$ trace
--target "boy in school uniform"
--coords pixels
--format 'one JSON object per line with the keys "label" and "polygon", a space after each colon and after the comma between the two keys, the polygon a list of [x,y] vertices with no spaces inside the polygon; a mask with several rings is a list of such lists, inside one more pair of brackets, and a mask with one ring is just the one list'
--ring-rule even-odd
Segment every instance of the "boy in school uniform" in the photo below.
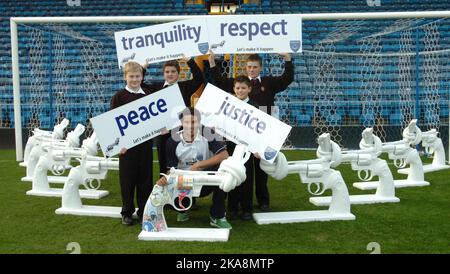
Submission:
{"label": "boy in school uniform", "polygon": [[[192,74],[192,79],[184,81],[178,81],[179,79],[181,69],[178,60],[171,60],[164,63],[163,68],[163,73],[164,81],[157,81],[150,83],[143,83],[143,86],[151,90],[157,91],[170,86],[174,84],[178,84],[185,104],[188,108],[191,104],[191,97],[204,83],[204,77],[202,72],[193,58],[185,57],[181,59],[187,62],[188,65]],[[156,141],[158,154],[158,158],[160,169],[160,173],[166,173],[167,161],[165,154],[165,146],[171,134],[167,133],[157,137]],[[144,68],[148,68],[148,64],[144,64]]]}
{"label": "boy in school uniform", "polygon": [[[216,171],[222,161],[229,157],[225,142],[221,141],[220,136],[207,134],[208,139],[202,134],[207,131],[200,124],[201,115],[199,111],[191,107],[182,111],[179,116],[182,126],[182,130],[174,134],[173,137],[168,139],[166,146],[167,165],[166,172],[172,167],[179,169],[197,171],[203,170],[208,171]],[[210,225],[214,227],[223,228],[232,228],[228,222],[226,216],[225,207],[226,193],[217,186],[205,186],[201,188],[200,198],[213,193],[212,202],[210,209]],[[189,218],[188,212],[181,212],[177,214],[177,221],[187,221]],[[158,180],[157,184],[162,186],[167,184],[167,179],[163,176]],[[212,133],[212,130],[207,132]]]}
{"label": "boy in school uniform", "polygon": [[[246,180],[240,185],[228,193],[228,210],[233,218],[239,216],[239,206],[242,211],[240,218],[245,221],[252,220],[253,202],[253,191],[254,169],[254,162],[255,158],[252,154],[245,165],[246,171]],[[244,76],[239,76],[234,79],[234,93],[237,98],[257,108],[259,107],[255,101],[249,98],[249,94],[251,93],[251,83],[248,77]],[[234,142],[227,141],[227,149],[229,154],[232,155],[236,146]]]}
{"label": "boy in school uniform", "polygon": [[[134,199],[135,191],[138,208],[137,213],[138,217],[141,222],[146,202],[153,188],[152,180],[153,172],[152,168],[153,162],[152,146],[153,146],[152,140],[147,141],[129,149],[122,148],[119,155],[119,177],[121,190],[122,206],[121,214],[122,216],[122,224],[127,225],[132,225],[133,221],[132,216],[135,211]],[[111,109],[113,109],[139,99],[155,91],[141,85],[143,77],[143,67],[137,62],[130,61],[124,65],[124,78],[126,82],[125,88],[116,92],[111,101]]]}
{"label": "boy in school uniform", "polygon": [[[252,90],[249,95],[249,98],[253,100],[259,105],[262,110],[271,115],[271,108],[274,106],[275,94],[285,90],[291,84],[294,79],[294,69],[290,54],[286,53],[280,55],[283,55],[285,62],[285,68],[284,73],[280,76],[261,76],[260,73],[262,69],[262,58],[257,54],[250,54],[247,60],[246,67],[247,75],[251,82],[252,86],[251,85]],[[262,212],[270,211],[269,201],[270,201],[269,193],[267,185],[268,177],[266,173],[259,167],[260,159],[255,159],[254,167],[255,171],[255,192],[258,204]],[[210,74],[216,86],[230,93],[233,93],[234,82],[234,78],[227,78],[222,76],[219,69],[215,63],[215,57],[212,51],[209,51],[209,55],[208,59],[210,67]]]}

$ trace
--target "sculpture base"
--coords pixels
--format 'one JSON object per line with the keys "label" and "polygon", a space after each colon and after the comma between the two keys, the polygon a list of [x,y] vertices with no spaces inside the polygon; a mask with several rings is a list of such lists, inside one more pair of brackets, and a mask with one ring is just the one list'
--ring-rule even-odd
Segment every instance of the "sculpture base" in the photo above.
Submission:
{"label": "sculpture base", "polygon": [[[395,188],[414,187],[422,186],[426,186],[430,185],[430,183],[426,181],[411,181],[404,179],[406,180],[394,180],[394,184]],[[353,183],[353,187],[363,190],[370,190],[377,189],[379,184],[379,181],[371,181],[369,182],[357,182]]]}
{"label": "sculpture base", "polygon": [[[33,190],[33,189],[26,192],[27,195],[37,196],[50,197],[62,197],[63,189],[59,189],[51,188],[47,190]],[[110,191],[102,190],[96,190],[88,189],[90,190],[80,189],[79,192],[81,198],[92,199],[99,199],[104,197],[108,195]]]}
{"label": "sculpture base", "polygon": [[[365,195],[351,195],[349,196],[350,202],[350,204],[364,204],[385,203],[395,203],[400,202],[400,199],[396,197],[386,197],[380,196],[373,194],[369,194]],[[323,197],[311,197],[309,200],[311,203],[317,206],[329,206],[331,203],[331,196],[327,196]]]}
{"label": "sculpture base", "polygon": [[[437,171],[441,170],[450,169],[450,166],[448,165],[435,165],[430,164],[426,165],[423,165],[423,172],[426,173]],[[404,169],[399,169],[397,172],[401,174],[409,174],[410,170],[410,168],[402,168]]]}
{"label": "sculpture base", "polygon": [[[82,216],[90,216],[103,217],[120,218],[122,217],[120,213],[121,211],[121,207],[107,206],[90,206],[84,205],[80,208],[66,208],[62,207],[55,210],[56,215],[57,214],[62,214]],[[137,220],[137,216],[135,212],[132,216]]]}
{"label": "sculpture base", "polygon": [[161,232],[154,232],[142,231],[138,236],[138,240],[151,241],[194,241],[219,242],[224,242],[228,241],[230,229],[208,228],[169,228],[165,231]]}
{"label": "sculpture base", "polygon": [[[67,176],[47,176],[48,182],[51,183],[55,183],[64,184],[66,182]],[[32,182],[34,178],[26,176],[28,177],[23,177],[22,176],[21,181],[28,182]]]}
{"label": "sculpture base", "polygon": [[254,213],[253,217],[257,224],[287,223],[309,222],[318,221],[346,220],[355,220],[355,216],[350,213],[339,214],[330,212],[329,210],[316,210],[314,211],[299,211],[281,212],[259,213]]}

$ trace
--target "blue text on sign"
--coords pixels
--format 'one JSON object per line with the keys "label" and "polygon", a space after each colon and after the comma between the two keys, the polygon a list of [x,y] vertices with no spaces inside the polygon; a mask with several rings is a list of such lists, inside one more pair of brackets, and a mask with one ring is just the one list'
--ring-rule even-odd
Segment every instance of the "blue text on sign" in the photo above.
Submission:
{"label": "blue text on sign", "polygon": [[287,35],[286,26],[287,22],[283,19],[281,21],[275,22],[271,24],[267,22],[264,22],[260,24],[257,23],[245,22],[239,24],[235,23],[227,24],[229,23],[221,23],[220,26],[221,36],[223,37],[226,31],[230,36],[248,36],[248,40],[252,41],[253,37],[261,34],[265,36],[272,35],[270,34],[277,35]]}
{"label": "blue text on sign", "polygon": [[141,121],[145,121],[151,118],[152,116],[155,117],[159,115],[159,113],[163,113],[167,111],[167,102],[163,99],[159,99],[155,102],[151,102],[148,106],[142,106],[138,108],[138,111],[133,110],[129,111],[127,115],[120,115],[115,118],[116,123],[121,134],[121,137],[125,135],[124,131],[128,128],[129,124],[133,125],[137,125]]}

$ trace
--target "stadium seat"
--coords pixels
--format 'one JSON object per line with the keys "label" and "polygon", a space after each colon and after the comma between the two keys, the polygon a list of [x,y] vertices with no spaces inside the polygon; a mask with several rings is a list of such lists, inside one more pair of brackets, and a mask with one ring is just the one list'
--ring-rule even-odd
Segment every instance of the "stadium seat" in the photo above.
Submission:
{"label": "stadium seat", "polygon": [[336,126],[341,125],[342,121],[342,119],[341,115],[337,114],[331,114],[333,115],[326,116],[326,121],[327,121],[329,125]]}
{"label": "stadium seat", "polygon": [[394,113],[390,115],[389,120],[390,124],[393,125],[401,125],[401,123],[403,120],[403,115],[399,113]]}
{"label": "stadium seat", "polygon": [[297,126],[307,126],[311,125],[311,116],[306,114],[301,114],[297,116],[296,117]]}
{"label": "stadium seat", "polygon": [[[1,1],[0,8],[2,12],[0,19],[0,89],[0,106],[8,105],[7,113],[12,109],[11,52],[10,48],[9,17],[14,16],[61,16],[138,15],[207,14],[207,10],[203,4],[187,4],[182,0],[147,0],[136,3],[130,0],[110,1],[91,0],[83,2],[82,7],[75,9],[67,6],[65,1],[42,1],[22,0],[19,5],[13,1]],[[285,92],[280,94],[279,101],[296,108],[295,119],[300,124],[312,123],[310,118],[314,116],[313,101],[321,91],[313,88],[314,81],[318,82],[314,69],[313,58],[306,51],[311,50],[333,30],[337,30],[335,22],[321,21],[303,21],[303,48],[307,53],[295,54],[294,63],[295,69],[294,82]],[[336,112],[327,118],[328,122],[341,123],[348,117],[361,121],[373,121],[373,114],[362,114],[360,95],[372,78],[367,80],[371,73],[362,73],[367,69],[367,65],[359,65],[337,55],[333,62],[335,72],[333,82],[338,84],[336,90]],[[311,1],[261,0],[260,4],[242,4],[236,13],[240,14],[301,13],[364,11],[368,9],[365,1],[344,0],[337,5],[337,1]],[[390,61],[380,67],[380,74],[374,79],[381,82],[380,97],[382,101],[389,101],[393,104],[381,104],[380,113],[383,118],[389,119],[390,123],[396,123],[400,120],[399,87],[398,71],[399,65],[397,60]],[[71,102],[82,104],[86,101],[86,87],[81,84],[88,73],[85,66],[86,58],[79,49],[84,46],[75,39],[69,39],[65,45],[65,53],[76,65],[67,66],[65,72],[70,76],[67,81],[68,91],[64,98]],[[108,77],[105,97],[110,97],[112,93],[123,85],[120,73],[117,72],[115,46],[110,37],[89,25],[79,24],[76,29],[81,33],[102,43],[102,51],[105,55],[103,60],[113,61],[114,66],[97,70]],[[448,10],[450,6],[449,1],[428,1],[387,1],[380,7],[371,7],[371,11],[426,10]],[[27,103],[32,101],[33,89],[36,83],[31,80],[41,81],[46,86],[51,86],[46,76],[35,77],[39,74],[33,70],[33,64],[28,60],[20,60],[22,100]],[[435,91],[439,96],[441,118],[448,118],[449,113],[448,106],[450,84],[449,78],[450,64],[443,64],[438,76],[440,81]],[[394,32],[384,35],[381,43],[383,52],[398,52],[401,32]],[[362,28],[353,41],[393,26],[394,20],[386,20],[368,28]],[[336,52],[351,53],[370,52],[373,48],[363,50],[360,43],[347,43],[344,41],[335,43]],[[25,58],[36,44],[30,34],[19,38],[21,58]],[[149,81],[163,79],[159,65],[149,68]],[[450,28],[449,24],[440,24],[439,29],[440,38],[449,38]],[[425,114],[423,119],[434,120],[438,114]],[[422,79],[419,88],[422,98],[426,88]],[[53,66],[45,60],[42,66],[45,70]],[[79,121],[85,119],[84,115],[73,113]],[[126,24],[129,28],[145,26],[141,24]],[[27,27],[21,24],[18,30],[24,32]],[[424,32],[419,32],[420,40],[424,37]],[[282,114],[287,117],[289,110],[285,110]],[[274,75],[279,73],[278,69],[273,69]],[[331,84],[328,80],[322,83]],[[54,76],[53,81],[59,79]],[[130,8],[123,9],[124,5]]]}

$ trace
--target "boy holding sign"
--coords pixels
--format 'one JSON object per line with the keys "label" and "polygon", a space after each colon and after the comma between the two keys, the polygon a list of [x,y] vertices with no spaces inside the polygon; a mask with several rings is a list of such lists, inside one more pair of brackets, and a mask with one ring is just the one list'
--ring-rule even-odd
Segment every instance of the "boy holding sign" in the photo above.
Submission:
{"label": "boy holding sign", "polygon": [[[208,171],[217,171],[221,162],[229,157],[225,142],[219,141],[221,137],[201,127],[200,121],[201,117],[200,112],[196,109],[190,107],[183,110],[179,115],[183,129],[179,132],[171,135],[174,137],[169,139],[166,145],[167,166],[166,171],[173,167],[179,169],[197,171],[203,170]],[[226,193],[217,186],[205,186],[201,188],[200,198],[213,193],[212,199],[213,203],[210,209],[210,225],[214,227],[223,228],[232,228],[225,216],[225,207]],[[178,213],[177,221],[187,221],[189,218],[188,212]],[[158,185],[167,185],[167,179],[163,175],[157,182]],[[204,136],[208,132],[212,134]]]}
{"label": "boy holding sign", "polygon": [[[252,154],[245,164],[246,172],[246,180],[240,185],[228,193],[228,209],[233,217],[238,215],[239,208],[239,204],[242,210],[242,215],[240,216],[242,220],[252,220],[253,202],[253,190],[254,168],[254,157]],[[237,98],[257,108],[259,107],[255,101],[249,98],[249,95],[251,91],[251,83],[248,77],[244,76],[237,76],[234,81],[234,93]],[[234,142],[227,141],[227,149],[229,154],[232,155],[236,146]]]}
{"label": "boy holding sign", "polygon": [[[161,81],[153,82],[149,84],[143,82],[143,86],[148,88],[148,89],[157,91],[177,83],[181,92],[185,105],[189,107],[191,104],[191,97],[200,87],[204,82],[204,77],[202,72],[193,58],[185,57],[181,59],[186,62],[190,69],[192,74],[192,79],[178,82],[181,68],[177,60],[172,60],[165,62],[163,66],[163,75],[165,82]],[[165,146],[171,134],[166,133],[159,136],[156,140],[157,143],[158,157],[160,169],[160,173],[166,173],[167,161],[165,153]],[[147,62],[144,67],[145,68],[149,67]]]}
{"label": "boy holding sign", "polygon": [[[271,115],[271,109],[274,105],[274,98],[276,94],[285,90],[291,84],[294,79],[294,70],[290,54],[288,52],[283,54],[285,62],[285,68],[284,73],[280,76],[259,76],[262,69],[262,58],[257,54],[252,54],[248,56],[246,67],[247,76],[251,82],[251,91],[249,95],[249,98],[255,101],[260,107],[260,109]],[[256,197],[261,210],[264,211],[269,211],[269,194],[267,185],[268,177],[266,173],[260,169],[258,158],[255,161],[255,183]],[[227,78],[222,76],[219,69],[215,63],[215,57],[212,51],[209,51],[208,61],[211,69],[210,72],[215,85],[220,88],[230,93],[233,93],[234,83],[234,78]]]}
{"label": "boy holding sign", "polygon": [[[134,194],[136,190],[136,196],[138,208],[137,214],[140,221],[142,221],[143,211],[147,200],[152,190],[152,184],[153,176],[152,169],[153,163],[152,140],[147,141],[129,149],[122,148],[119,157],[119,177],[121,190],[122,204],[122,208],[121,212],[123,225],[132,225],[133,221],[132,216],[135,211],[134,198]],[[156,91],[141,85],[143,77],[143,68],[139,63],[131,61],[124,64],[124,78],[126,82],[126,87],[118,92],[112,97],[111,104],[111,109],[113,109],[139,99]]]}

